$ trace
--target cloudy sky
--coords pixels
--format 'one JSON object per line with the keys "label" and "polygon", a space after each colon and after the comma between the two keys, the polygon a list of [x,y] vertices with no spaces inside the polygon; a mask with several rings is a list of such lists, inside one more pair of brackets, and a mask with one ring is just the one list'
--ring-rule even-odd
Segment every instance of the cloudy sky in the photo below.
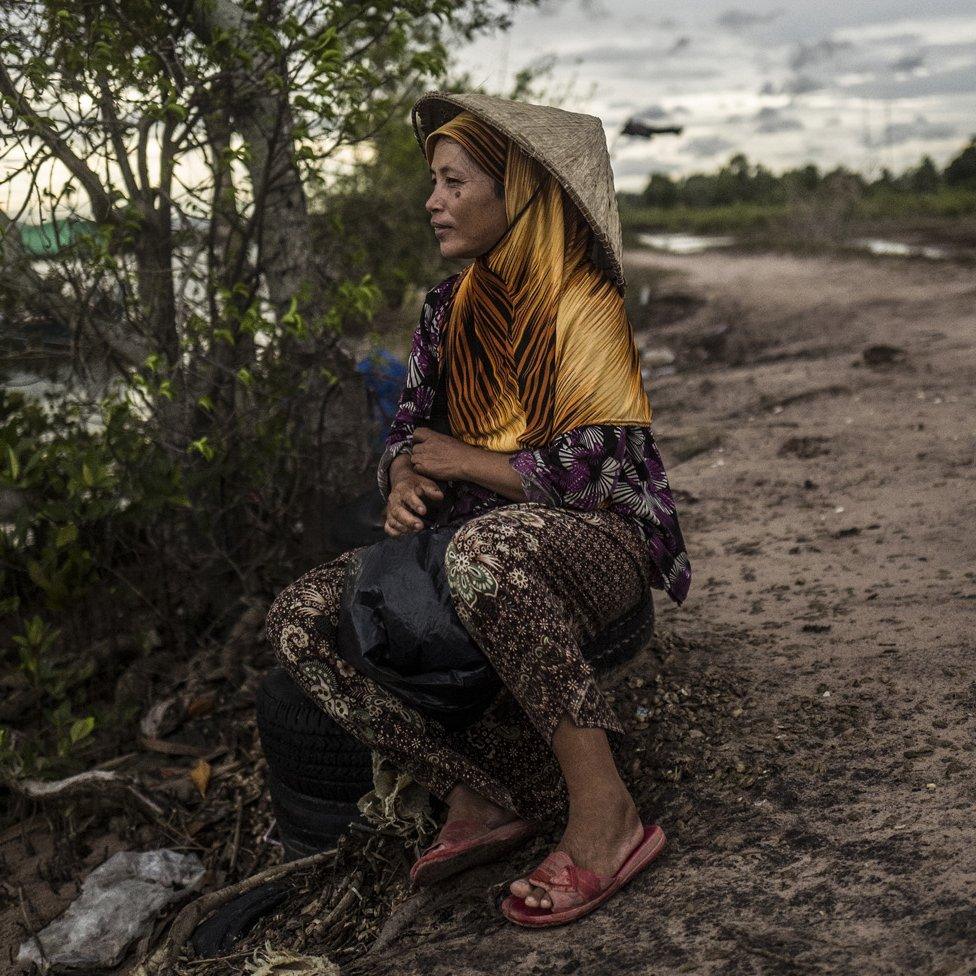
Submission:
{"label": "cloudy sky", "polygon": [[[809,0],[802,2],[729,2],[704,0],[682,5],[658,0],[544,0],[539,8],[516,11],[511,32],[480,40],[457,52],[457,65],[491,93],[509,92],[515,72],[529,65],[553,65],[548,77],[554,103],[601,117],[608,134],[618,189],[639,190],[651,170],[678,174],[711,169],[738,151],[777,170],[811,161],[828,168],[839,163],[873,174],[886,165],[898,171],[928,153],[942,166],[976,131],[976,1],[968,0]],[[632,114],[657,124],[681,124],[681,136],[660,136],[651,141],[614,136]]]}

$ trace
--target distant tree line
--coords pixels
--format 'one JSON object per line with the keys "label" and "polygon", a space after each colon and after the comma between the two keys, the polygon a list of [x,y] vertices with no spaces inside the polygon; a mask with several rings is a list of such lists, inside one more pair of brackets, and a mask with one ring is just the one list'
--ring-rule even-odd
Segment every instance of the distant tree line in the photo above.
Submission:
{"label": "distant tree line", "polygon": [[976,189],[976,135],[941,171],[927,154],[916,165],[896,174],[886,167],[873,181],[843,166],[824,171],[812,163],[776,174],[760,163],[751,163],[743,153],[735,154],[715,173],[696,173],[676,179],[664,173],[652,173],[644,189],[638,194],[621,194],[622,201],[633,205],[663,208],[684,207],[712,207],[740,203],[779,204],[822,190],[831,190],[842,187],[858,195],[892,192],[899,193],[930,194],[946,188]]}

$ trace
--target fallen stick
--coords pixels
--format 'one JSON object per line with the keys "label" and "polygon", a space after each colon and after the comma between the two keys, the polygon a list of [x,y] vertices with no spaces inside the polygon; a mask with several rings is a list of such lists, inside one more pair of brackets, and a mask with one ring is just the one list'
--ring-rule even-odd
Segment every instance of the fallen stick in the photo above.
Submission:
{"label": "fallen stick", "polygon": [[15,840],[19,840],[23,841],[27,834],[34,833],[40,830],[49,829],[47,822],[41,815],[36,815],[25,820],[14,824],[9,827],[0,834],[0,847]]}
{"label": "fallen stick", "polygon": [[221,746],[214,749],[160,739],[143,736],[138,736],[137,743],[141,749],[167,755],[209,759],[214,758],[228,751],[227,746]]}
{"label": "fallen stick", "polygon": [[142,792],[135,780],[122,774],[105,770],[90,770],[58,781],[20,780],[9,778],[6,783],[15,792],[29,799],[41,801],[69,799],[79,797],[88,797],[99,799],[107,795],[123,799],[131,799],[145,813],[156,820],[166,817],[164,809]]}
{"label": "fallen stick", "polygon": [[23,888],[18,885],[18,894],[20,907],[27,933],[30,937],[28,941],[33,941],[37,946],[41,961],[44,966],[48,966],[48,960],[43,945],[38,937],[38,929],[31,921],[26,908]]}
{"label": "fallen stick", "polygon": [[234,884],[200,897],[183,908],[174,921],[165,941],[149,958],[142,961],[134,972],[134,976],[163,976],[172,966],[178,954],[198,924],[220,907],[234,898],[266,883],[274,882],[288,875],[309,867],[313,867],[334,857],[337,853],[337,847],[304,858],[272,867]]}
{"label": "fallen stick", "polygon": [[352,904],[355,897],[354,891],[350,888],[343,895],[340,900],[325,918],[313,925],[311,935],[316,938],[322,938],[324,934],[348,909]]}
{"label": "fallen stick", "polygon": [[366,951],[367,957],[387,950],[400,936],[404,934],[422,913],[427,914],[444,897],[442,892],[433,887],[425,887],[396,906],[384,923],[376,938]]}

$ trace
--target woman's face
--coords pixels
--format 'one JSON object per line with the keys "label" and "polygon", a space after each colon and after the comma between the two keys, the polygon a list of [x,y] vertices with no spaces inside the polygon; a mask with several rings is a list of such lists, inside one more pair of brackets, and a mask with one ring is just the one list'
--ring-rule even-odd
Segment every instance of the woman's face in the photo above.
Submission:
{"label": "woman's face", "polygon": [[448,137],[442,136],[435,141],[431,169],[432,191],[424,207],[430,214],[442,256],[451,259],[473,258],[486,252],[501,238],[508,226],[504,199],[497,194],[494,181],[468,154],[459,143]]}

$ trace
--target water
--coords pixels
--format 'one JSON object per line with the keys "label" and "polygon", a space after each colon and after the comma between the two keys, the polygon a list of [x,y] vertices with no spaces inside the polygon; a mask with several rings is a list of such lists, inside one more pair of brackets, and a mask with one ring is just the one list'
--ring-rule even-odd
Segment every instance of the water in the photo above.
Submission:
{"label": "water", "polygon": [[638,238],[642,245],[670,253],[682,255],[700,253],[712,248],[727,246],[735,243],[735,238],[731,236],[710,236],[682,233],[639,233]]}
{"label": "water", "polygon": [[941,247],[922,245],[912,245],[901,242],[875,238],[859,238],[852,241],[852,245],[875,255],[909,257],[921,257],[932,260],[942,260],[950,257],[949,251]]}
{"label": "water", "polygon": [[[714,248],[729,246],[736,242],[736,238],[728,235],[702,235],[682,233],[662,232],[660,233],[640,233],[637,238],[642,245],[657,250],[679,255],[687,255],[701,253]],[[911,257],[919,257],[930,260],[944,260],[952,257],[952,252],[946,248],[930,245],[918,245],[880,238],[857,238],[849,242],[850,246],[880,256]]]}

